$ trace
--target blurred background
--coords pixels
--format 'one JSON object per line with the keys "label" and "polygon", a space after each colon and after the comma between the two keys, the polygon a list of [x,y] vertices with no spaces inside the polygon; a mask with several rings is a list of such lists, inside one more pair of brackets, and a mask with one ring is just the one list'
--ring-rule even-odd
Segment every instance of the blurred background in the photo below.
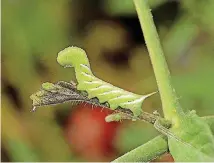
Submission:
{"label": "blurred background", "polygon": [[[2,94],[1,99],[2,126],[1,139],[2,144],[1,151],[1,161],[110,161],[155,137],[158,133],[151,125],[143,122],[133,122],[129,121],[106,123],[103,118],[110,112],[97,107],[92,110],[91,104],[74,106],[68,103],[55,106],[38,108],[35,113],[31,113],[32,102],[28,96],[40,89],[42,82],[51,82],[75,80],[73,69],[63,69],[56,61],[57,52],[73,44],[87,51],[94,74],[100,78],[126,90],[141,94],[149,93],[157,90],[156,82],[134,6],[131,0],[26,0],[2,0],[2,16],[1,87]],[[214,0],[149,0],[155,22],[172,75],[172,79],[182,105],[185,109],[196,110],[200,116],[210,115],[214,114],[214,31]],[[160,96],[156,94],[146,100],[143,106],[144,111],[151,112],[158,110],[162,115]],[[173,160],[167,156],[162,161]]]}

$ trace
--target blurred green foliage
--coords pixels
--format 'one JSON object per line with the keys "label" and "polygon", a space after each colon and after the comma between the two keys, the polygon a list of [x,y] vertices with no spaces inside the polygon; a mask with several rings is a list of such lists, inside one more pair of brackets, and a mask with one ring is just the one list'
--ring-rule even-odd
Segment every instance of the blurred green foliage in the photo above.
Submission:
{"label": "blurred green foliage", "polygon": [[[75,110],[70,104],[40,108],[36,113],[30,113],[31,103],[29,96],[39,88],[43,82],[49,81],[54,82],[61,80],[69,81],[75,77],[72,69],[64,69],[56,63],[57,52],[70,45],[77,45],[86,50],[94,72],[98,77],[124,89],[142,94],[158,90],[146,48],[137,18],[131,1],[97,0],[90,1],[84,0],[45,0],[2,0],[2,58],[1,62],[2,70],[2,129],[3,161],[109,161],[113,158],[106,158],[104,153],[103,157],[87,159],[84,155],[78,154],[69,142],[66,133],[69,127],[65,125],[72,112],[69,110]],[[176,90],[180,96],[180,100],[184,108],[195,109],[200,116],[214,114],[214,91],[213,87],[214,79],[214,57],[213,53],[214,33],[213,16],[214,0],[205,1],[185,0],[179,1],[155,0],[151,2],[155,20],[169,65]],[[158,134],[151,126],[140,122],[122,122],[115,137],[112,141],[116,150],[114,158],[146,142],[150,138]],[[155,110],[161,111],[161,104],[159,95],[155,95],[145,102],[144,107],[149,113]],[[88,125],[92,131],[94,126]]]}

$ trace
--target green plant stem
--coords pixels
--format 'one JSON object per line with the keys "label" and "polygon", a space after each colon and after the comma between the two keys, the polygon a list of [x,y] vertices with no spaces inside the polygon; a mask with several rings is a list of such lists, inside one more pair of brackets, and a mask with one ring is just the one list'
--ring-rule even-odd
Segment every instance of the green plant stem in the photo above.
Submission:
{"label": "green plant stem", "polygon": [[172,86],[170,77],[170,73],[166,62],[156,29],[152,16],[151,12],[146,0],[133,0],[135,5],[138,16],[140,23],[142,29],[149,53],[157,83],[162,103],[162,104],[164,115],[166,119],[171,121],[174,123],[178,123],[178,122],[183,115],[184,114],[182,108],[181,108],[176,95],[175,91]]}
{"label": "green plant stem", "polygon": [[111,162],[135,162],[150,161],[154,159],[168,151],[168,145],[165,137],[161,135],[156,137],[145,144],[138,147],[129,152],[118,158]]}

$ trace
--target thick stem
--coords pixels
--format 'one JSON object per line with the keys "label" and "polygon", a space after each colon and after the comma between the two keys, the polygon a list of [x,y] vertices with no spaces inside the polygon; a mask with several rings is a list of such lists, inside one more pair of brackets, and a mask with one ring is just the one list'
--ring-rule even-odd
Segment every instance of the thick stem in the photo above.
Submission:
{"label": "thick stem", "polygon": [[113,161],[114,162],[135,162],[150,161],[154,159],[168,151],[168,145],[166,139],[166,137],[162,136],[158,136],[156,137],[145,144],[138,147],[120,157]]}
{"label": "thick stem", "polygon": [[162,103],[163,111],[166,119],[170,120],[174,123],[177,123],[181,116],[184,114],[182,109],[179,104],[178,99],[176,96],[175,90],[173,88],[171,83],[170,74],[162,49],[154,22],[152,16],[151,12],[147,3],[146,0],[133,0],[135,5],[136,9],[140,22],[140,23],[144,36],[147,46],[152,64],[158,87]]}

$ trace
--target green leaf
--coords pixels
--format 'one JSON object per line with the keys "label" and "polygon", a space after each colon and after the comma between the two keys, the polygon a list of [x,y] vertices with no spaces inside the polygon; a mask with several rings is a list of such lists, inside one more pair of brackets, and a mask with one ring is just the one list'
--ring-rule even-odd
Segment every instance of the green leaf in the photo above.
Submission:
{"label": "green leaf", "polygon": [[209,126],[211,130],[213,135],[214,135],[214,116],[204,116],[206,117],[202,117],[202,118]]}
{"label": "green leaf", "polygon": [[201,118],[194,113],[196,112],[189,112],[184,118],[182,122],[177,127],[173,127],[172,132],[178,137],[182,140],[182,142],[177,140],[173,138],[169,138],[169,148],[172,155],[175,160],[180,162],[185,161],[189,161],[193,162],[200,161],[213,161],[214,159],[214,138],[210,129],[209,125]]}

